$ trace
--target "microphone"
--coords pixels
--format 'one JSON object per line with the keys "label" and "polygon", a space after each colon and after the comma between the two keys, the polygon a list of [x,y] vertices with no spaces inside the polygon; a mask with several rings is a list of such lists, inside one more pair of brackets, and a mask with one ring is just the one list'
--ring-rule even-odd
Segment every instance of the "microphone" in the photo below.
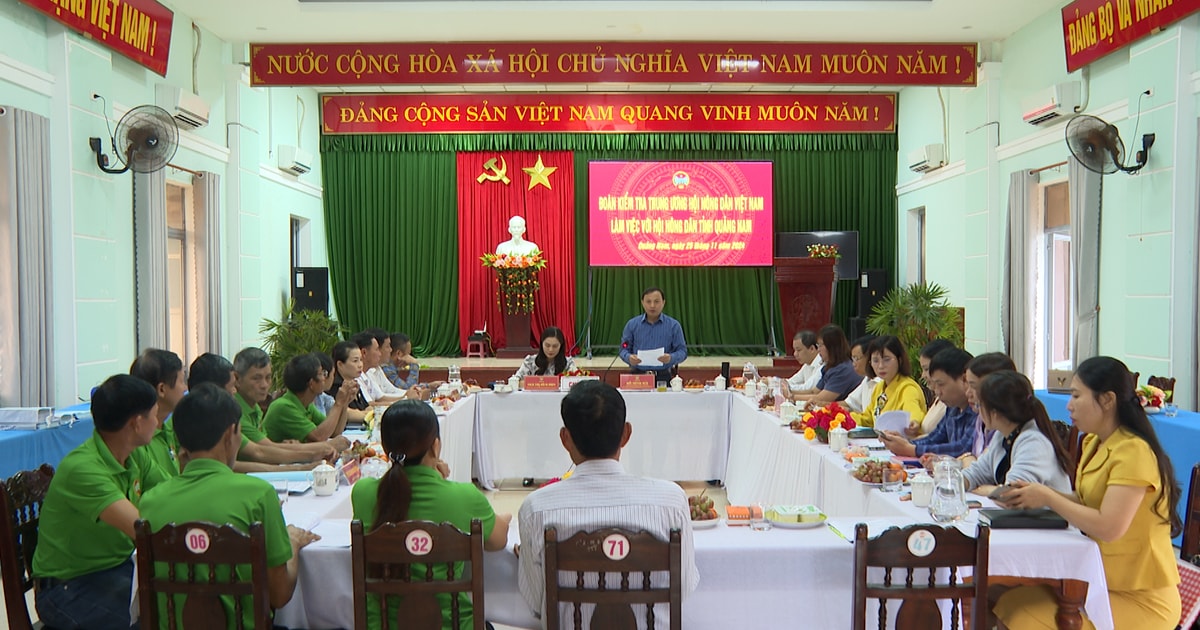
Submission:
{"label": "microphone", "polygon": [[[601,381],[607,383],[607,376],[609,372],[619,357],[620,357],[619,350],[604,372],[602,376]],[[622,343],[620,347],[622,349],[628,349],[629,345],[628,343]]]}

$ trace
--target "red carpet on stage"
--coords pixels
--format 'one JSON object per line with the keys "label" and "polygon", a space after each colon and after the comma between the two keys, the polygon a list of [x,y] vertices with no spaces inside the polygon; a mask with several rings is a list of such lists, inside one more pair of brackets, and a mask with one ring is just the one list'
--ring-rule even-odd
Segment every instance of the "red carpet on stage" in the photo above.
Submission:
{"label": "red carpet on stage", "polygon": [[493,271],[482,266],[479,256],[494,251],[497,245],[510,239],[507,223],[512,216],[522,216],[528,224],[524,239],[534,242],[541,249],[547,264],[538,277],[541,287],[536,296],[532,322],[533,346],[537,345],[536,337],[544,327],[553,325],[563,329],[568,348],[574,344],[575,308],[574,171],[573,154],[569,151],[494,151],[490,152],[461,152],[457,154],[459,297],[459,323],[460,347],[465,352],[468,335],[485,324],[496,348],[507,346],[502,315],[497,304],[497,285]]}

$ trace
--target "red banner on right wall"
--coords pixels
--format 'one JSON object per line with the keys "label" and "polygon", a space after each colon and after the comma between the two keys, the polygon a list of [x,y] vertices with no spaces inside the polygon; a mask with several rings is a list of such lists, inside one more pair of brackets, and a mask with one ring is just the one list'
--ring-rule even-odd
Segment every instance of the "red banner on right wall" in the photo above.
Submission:
{"label": "red banner on right wall", "polygon": [[1076,0],[1062,9],[1062,19],[1067,71],[1072,72],[1097,60],[1200,10],[1200,0]]}

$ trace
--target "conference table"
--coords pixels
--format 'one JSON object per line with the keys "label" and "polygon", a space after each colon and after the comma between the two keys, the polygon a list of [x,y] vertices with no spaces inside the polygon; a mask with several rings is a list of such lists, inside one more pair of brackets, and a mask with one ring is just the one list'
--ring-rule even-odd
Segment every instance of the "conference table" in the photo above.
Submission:
{"label": "conference table", "polygon": [[[1194,465],[1200,461],[1200,413],[1179,409],[1175,417],[1169,417],[1162,413],[1150,414],[1149,418],[1162,447],[1171,461],[1176,478],[1182,489],[1182,498],[1177,508],[1181,518],[1185,518],[1186,506],[1186,499],[1190,491],[1191,472]],[[1036,394],[1046,408],[1050,419],[1071,422],[1067,407],[1070,395],[1052,393],[1039,389]]]}
{"label": "conference table", "polygon": [[[872,536],[890,526],[930,521],[927,511],[852,479],[840,454],[791,432],[772,414],[758,411],[751,402],[733,394],[712,392],[711,402],[727,402],[729,434],[726,479],[730,502],[815,503],[830,517],[828,525],[809,529],[775,529],[763,532],[724,525],[694,532],[696,562],[700,577],[699,587],[683,604],[683,628],[773,627],[783,620],[804,619],[806,627],[840,628],[849,626],[852,595],[853,545],[848,543],[856,523],[866,522]],[[352,514],[349,487],[341,486],[331,497],[293,496],[283,505],[288,522],[313,528],[323,539],[301,551],[298,583],[293,600],[276,614],[277,624],[314,629],[352,627],[353,607],[348,524]],[[1084,610],[1097,628],[1112,628],[1103,567],[1097,545],[1077,531],[992,530],[990,575],[1075,579],[1090,584]],[[485,615],[488,620],[522,628],[541,627],[518,592],[518,562],[511,549],[518,540],[516,523],[509,530],[509,547],[503,552],[485,553]],[[461,402],[443,418],[443,443],[462,437],[469,406],[492,403],[482,398],[472,402]],[[974,510],[956,526],[973,535],[977,521]],[[446,444],[444,451],[464,452],[462,444]],[[640,437],[635,428],[631,445]]]}
{"label": "conference table", "polygon": [[62,420],[54,426],[37,429],[14,429],[0,430],[0,480],[9,478],[18,471],[36,469],[45,462],[57,468],[60,461],[73,449],[91,437],[94,426],[88,402],[55,411]]}

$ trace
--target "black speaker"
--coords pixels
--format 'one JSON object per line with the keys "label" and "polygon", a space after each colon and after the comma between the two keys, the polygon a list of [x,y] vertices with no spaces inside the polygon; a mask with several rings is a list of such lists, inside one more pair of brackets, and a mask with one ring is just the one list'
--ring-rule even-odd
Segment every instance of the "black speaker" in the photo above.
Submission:
{"label": "black speaker", "polygon": [[848,341],[851,343],[867,334],[866,325],[866,318],[862,317],[851,317],[849,321]]}
{"label": "black speaker", "polygon": [[292,269],[292,277],[291,296],[295,303],[294,310],[314,310],[329,314],[329,289],[328,268],[322,267],[297,267]]}
{"label": "black speaker", "polygon": [[863,318],[869,317],[875,305],[884,299],[889,289],[887,271],[883,269],[861,269],[858,293],[858,317]]}

